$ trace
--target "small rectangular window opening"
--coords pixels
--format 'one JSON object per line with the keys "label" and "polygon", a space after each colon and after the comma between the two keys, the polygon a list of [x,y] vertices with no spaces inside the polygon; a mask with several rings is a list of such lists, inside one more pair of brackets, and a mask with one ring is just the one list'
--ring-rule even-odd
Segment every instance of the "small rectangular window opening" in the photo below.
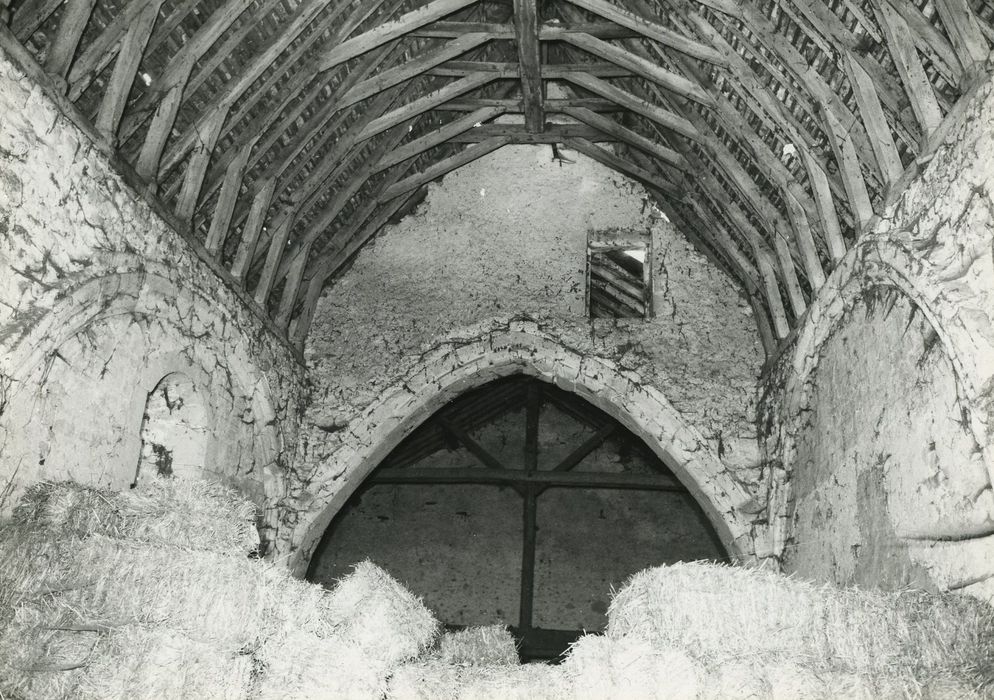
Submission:
{"label": "small rectangular window opening", "polygon": [[587,309],[590,318],[651,318],[651,267],[647,262],[650,258],[649,241],[592,240],[588,241],[587,270]]}

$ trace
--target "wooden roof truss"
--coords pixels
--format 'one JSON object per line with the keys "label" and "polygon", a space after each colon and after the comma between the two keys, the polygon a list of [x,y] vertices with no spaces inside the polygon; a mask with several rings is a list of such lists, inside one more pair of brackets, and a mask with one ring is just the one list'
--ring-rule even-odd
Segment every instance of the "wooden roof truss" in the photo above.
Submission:
{"label": "wooden roof truss", "polygon": [[[994,35],[994,5],[985,0],[494,0],[0,0],[0,26],[29,49],[54,82],[158,198],[298,346],[303,344],[321,290],[381,227],[419,202],[426,183],[508,144],[555,144],[584,154],[645,184],[660,207],[695,244],[740,283],[759,315],[761,334],[769,351],[796,326],[810,300],[848,248],[872,223],[951,110],[985,72]],[[521,114],[521,124],[498,119],[509,114]],[[552,81],[567,91],[549,98]]]}

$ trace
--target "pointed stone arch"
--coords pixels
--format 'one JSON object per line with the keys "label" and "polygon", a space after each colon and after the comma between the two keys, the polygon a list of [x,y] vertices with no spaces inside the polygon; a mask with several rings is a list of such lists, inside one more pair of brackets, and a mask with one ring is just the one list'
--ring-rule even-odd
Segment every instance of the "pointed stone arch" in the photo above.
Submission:
{"label": "pointed stone arch", "polygon": [[487,323],[445,339],[420,357],[404,376],[387,389],[350,424],[335,453],[318,467],[317,474],[288,499],[283,509],[297,509],[292,513],[284,512],[282,522],[294,524],[279,531],[274,556],[285,560],[294,572],[303,576],[313,550],[330,522],[349,497],[390,451],[432,414],[461,393],[506,375],[527,374],[574,393],[609,414],[642,440],[669,465],[699,503],[728,552],[739,561],[751,561],[757,549],[752,526],[753,499],[711,449],[703,435],[676,410],[659,388],[650,385],[637,374],[607,359],[582,354],[529,319]]}

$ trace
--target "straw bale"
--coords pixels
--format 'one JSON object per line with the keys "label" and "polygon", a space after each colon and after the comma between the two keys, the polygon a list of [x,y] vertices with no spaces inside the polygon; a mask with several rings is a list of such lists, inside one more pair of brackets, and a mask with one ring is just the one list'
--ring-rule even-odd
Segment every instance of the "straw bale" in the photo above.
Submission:
{"label": "straw bale", "polygon": [[632,638],[613,639],[597,635],[586,635],[573,644],[562,667],[570,681],[572,696],[579,700],[644,699],[690,700],[698,696],[704,673],[703,669],[685,653],[677,649],[657,648],[645,641]]}
{"label": "straw bale", "polygon": [[434,641],[438,630],[437,620],[421,601],[380,568],[367,561],[357,565],[352,573],[338,582],[333,590],[327,591],[316,585],[287,578],[271,570],[266,576],[278,585],[268,587],[274,597],[268,605],[267,633],[256,653],[261,670],[258,692],[259,698],[294,697],[382,697],[389,673],[401,663],[417,656]]}
{"label": "straw bale", "polygon": [[90,625],[95,621],[113,626],[135,622],[139,623],[181,626],[205,638],[215,639],[237,647],[251,643],[255,639],[264,601],[263,581],[257,574],[260,564],[243,557],[226,556],[206,551],[192,551],[124,541],[96,535],[80,540],[45,540],[39,532],[28,532],[19,537],[15,525],[0,532],[14,536],[0,538],[0,562],[21,573],[11,586],[21,613],[29,609],[44,610],[50,619]]}
{"label": "straw bale", "polygon": [[250,653],[192,639],[179,630],[138,625],[129,625],[114,630],[102,640],[80,682],[78,692],[81,697],[160,700],[164,698],[239,700],[247,697],[252,686],[253,660]]}
{"label": "straw bale", "polygon": [[457,665],[434,660],[405,664],[396,670],[390,679],[386,697],[391,700],[564,700],[571,697],[568,680],[562,667],[541,664],[533,664],[510,666],[505,664],[491,665]]}
{"label": "straw bale", "polygon": [[939,669],[961,669],[964,673],[980,666],[994,653],[994,611],[985,604],[959,597],[917,593],[889,593],[820,585],[789,578],[770,571],[697,563],[686,563],[643,571],[633,576],[611,603],[607,633],[612,638],[631,637],[644,640],[658,648],[681,648],[710,667],[736,660],[799,664],[813,669],[865,674],[881,673],[900,676],[909,668],[920,675]]}
{"label": "straw bale", "polygon": [[233,491],[218,483],[206,480],[166,478],[155,477],[132,490],[117,492],[97,490],[71,482],[43,482],[29,488],[13,513],[13,522],[51,529],[60,537],[71,536],[80,537],[95,534],[137,542],[158,543],[224,553],[250,553],[259,547],[259,537],[255,522],[255,506]]}
{"label": "straw bale", "polygon": [[492,625],[488,626],[470,627],[463,630],[445,633],[439,640],[435,653],[437,660],[443,663],[459,665],[519,665],[519,660],[516,643],[508,628],[504,625]]}

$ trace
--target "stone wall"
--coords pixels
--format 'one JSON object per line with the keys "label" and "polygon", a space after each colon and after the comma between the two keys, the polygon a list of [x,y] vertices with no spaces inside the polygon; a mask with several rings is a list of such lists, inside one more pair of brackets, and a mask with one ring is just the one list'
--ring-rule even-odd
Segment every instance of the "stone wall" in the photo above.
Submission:
{"label": "stone wall", "polygon": [[[549,147],[506,147],[444,177],[416,212],[383,232],[321,298],[305,353],[314,385],[296,478],[312,502],[296,499],[297,513],[287,509],[283,545],[296,562],[305,562],[324,525],[385,450],[453,394],[501,374],[524,370],[582,394],[662,449],[680,453],[675,462],[699,461],[682,474],[700,500],[713,502],[711,517],[730,550],[752,552],[750,524],[762,506],[751,499],[761,479],[754,425],[755,385],[763,354],[749,305],[726,276],[702,256],[655,210],[642,187],[578,154],[568,153],[569,162],[554,161]],[[651,230],[655,317],[647,320],[589,321],[584,312],[587,232],[643,232]]]}
{"label": "stone wall", "polygon": [[40,480],[70,478],[100,487],[126,488],[137,480],[140,459],[158,469],[167,461],[189,472],[212,473],[242,489],[260,503],[282,496],[285,471],[295,449],[304,371],[290,349],[192,242],[179,235],[124,181],[78,115],[47,86],[47,79],[4,33],[0,61],[0,515],[6,514],[25,486]]}
{"label": "stone wall", "polygon": [[761,413],[771,465],[783,470],[773,478],[772,509],[780,521],[777,546],[787,571],[824,580],[888,587],[911,585],[964,591],[994,601],[994,516],[992,428],[994,417],[994,206],[994,92],[988,83],[979,85],[950,118],[943,139],[929,161],[890,204],[877,226],[852,249],[813,303],[795,341],[771,372]]}

